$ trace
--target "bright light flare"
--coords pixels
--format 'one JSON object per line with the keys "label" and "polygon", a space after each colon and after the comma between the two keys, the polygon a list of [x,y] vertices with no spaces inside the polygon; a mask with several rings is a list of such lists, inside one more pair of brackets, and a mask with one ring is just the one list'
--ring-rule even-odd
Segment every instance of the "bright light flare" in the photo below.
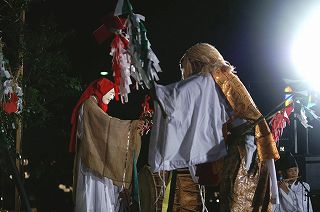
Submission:
{"label": "bright light flare", "polygon": [[106,71],[102,71],[101,70],[100,75],[104,76],[108,75],[108,72]]}
{"label": "bright light flare", "polygon": [[306,82],[310,87],[316,91],[320,91],[320,85],[319,76],[320,68],[319,64],[320,60],[320,8],[318,8],[312,11],[310,16],[306,20],[303,25],[300,31],[297,35],[293,43],[291,54],[291,58],[295,67],[301,76]]}

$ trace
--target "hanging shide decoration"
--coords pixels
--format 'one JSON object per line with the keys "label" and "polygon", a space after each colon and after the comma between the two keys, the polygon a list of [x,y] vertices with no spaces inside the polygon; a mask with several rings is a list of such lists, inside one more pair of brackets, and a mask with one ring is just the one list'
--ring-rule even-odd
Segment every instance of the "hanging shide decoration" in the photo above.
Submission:
{"label": "hanging shide decoration", "polygon": [[294,108],[292,103],[280,111],[276,113],[274,117],[272,118],[270,122],[271,130],[275,142],[279,141],[279,140],[282,135],[284,128],[288,125],[286,124],[290,124],[290,120],[289,117],[291,113],[292,113]]}
{"label": "hanging shide decoration", "polygon": [[15,113],[20,114],[22,111],[22,99],[23,93],[21,88],[18,84],[16,79],[9,72],[6,67],[8,66],[8,61],[5,60],[3,53],[3,46],[4,46],[1,40],[0,41],[0,66],[1,64],[0,71],[0,81],[1,79],[0,91],[1,97],[0,95],[1,109],[3,110],[8,114]]}
{"label": "hanging shide decoration", "polygon": [[129,51],[132,58],[132,63],[135,68],[132,75],[134,79],[142,85],[144,85],[149,89],[153,80],[159,80],[157,73],[162,71],[159,65],[159,61],[151,48],[151,45],[146,35],[146,29],[142,21],[145,21],[144,17],[138,14],[130,13],[128,17],[127,30],[129,37],[130,44],[129,45]]}
{"label": "hanging shide decoration", "polygon": [[[136,82],[136,86],[140,85],[141,86],[150,89],[153,80],[159,80],[157,73],[162,71],[159,65],[159,61],[155,54],[151,48],[151,45],[146,35],[147,31],[143,23],[145,21],[145,17],[141,15],[133,13],[133,8],[129,1],[130,0],[119,0],[116,7],[114,14],[116,16],[127,16],[126,25],[125,23],[126,37],[128,38],[129,42],[127,49],[131,58],[130,64],[128,63],[123,63],[123,69],[130,70],[130,74]],[[120,89],[121,96],[128,94],[126,93],[122,93]],[[122,78],[125,79],[125,77]]]}
{"label": "hanging shide decoration", "polygon": [[[125,19],[121,19],[118,17],[114,17],[113,22],[115,23],[116,27],[114,31],[115,35],[113,40],[111,44],[111,50],[110,55],[113,56],[112,62],[112,66],[115,86],[115,92],[116,94],[120,93],[122,103],[128,101],[128,95],[130,92],[130,87],[129,87],[132,83],[130,76],[131,75],[131,71],[133,67],[131,67],[131,58],[128,51],[129,41],[125,34],[122,32],[125,28]],[[118,95],[116,95],[116,99],[118,99]]]}
{"label": "hanging shide decoration", "polygon": [[320,118],[311,107],[315,106],[314,98],[317,97],[313,94],[308,92],[307,90],[295,91],[288,85],[285,89],[286,99],[285,103],[285,107],[276,113],[269,122],[271,131],[274,139],[277,143],[282,135],[284,129],[290,122],[290,115],[294,112],[298,121],[300,122],[303,127],[308,128],[313,128],[313,126],[309,124],[309,120],[320,120]]}
{"label": "hanging shide decoration", "polygon": [[115,35],[111,44],[111,50],[110,55],[113,56],[112,64],[113,74],[115,80],[116,92],[120,94],[121,100],[123,103],[128,101],[128,95],[130,92],[130,85],[132,85],[131,76],[134,80],[136,89],[140,87],[150,89],[153,81],[155,80],[159,80],[158,74],[161,70],[158,59],[151,48],[151,45],[146,35],[147,31],[143,23],[146,19],[141,15],[133,13],[133,9],[132,6],[128,0],[119,0],[115,9],[114,16],[110,22],[113,23],[106,23],[101,26],[94,32],[94,36],[98,43],[102,43],[105,40],[110,37],[112,32]]}
{"label": "hanging shide decoration", "polygon": [[0,143],[10,149],[14,144],[13,134],[11,136],[11,131],[15,129],[16,117],[20,118],[23,107],[22,106],[22,99],[23,93],[21,88],[18,84],[16,79],[13,77],[8,68],[10,63],[5,59],[3,51],[4,44],[0,38],[0,129],[1,139]]}

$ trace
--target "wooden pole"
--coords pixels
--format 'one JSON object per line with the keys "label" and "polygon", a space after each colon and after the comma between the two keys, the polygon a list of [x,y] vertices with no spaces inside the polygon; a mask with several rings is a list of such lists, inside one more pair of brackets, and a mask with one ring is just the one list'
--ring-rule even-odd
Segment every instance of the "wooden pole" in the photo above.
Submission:
{"label": "wooden pole", "polygon": [[[17,120],[16,138],[16,151],[19,156],[22,154],[22,124],[21,120]],[[21,201],[18,189],[16,187],[15,192],[15,211],[17,212],[21,211]],[[20,158],[16,159],[16,165],[18,172],[20,179],[22,175],[21,172],[21,167]]]}
{"label": "wooden pole", "polygon": [[[20,28],[19,47],[20,45],[19,52],[19,56],[20,64],[17,71],[16,78],[17,81],[23,78],[24,64],[24,36],[24,31],[23,33],[25,22],[25,9],[23,8],[21,12],[21,24]],[[17,118],[16,123],[16,152],[19,156],[22,155],[22,129],[23,123],[22,125],[22,120]],[[15,192],[15,210],[16,212],[20,212],[21,210],[21,200],[18,189],[16,187]],[[17,158],[16,161],[16,165],[21,178],[23,176],[21,172],[22,172],[21,167],[21,158]],[[23,85],[22,88],[23,90]]]}

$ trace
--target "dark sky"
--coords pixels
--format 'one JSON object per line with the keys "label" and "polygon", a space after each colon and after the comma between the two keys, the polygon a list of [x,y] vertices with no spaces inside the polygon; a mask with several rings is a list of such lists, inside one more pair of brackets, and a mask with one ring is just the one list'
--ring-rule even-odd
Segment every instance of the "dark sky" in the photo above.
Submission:
{"label": "dark sky", "polygon": [[[240,78],[247,88],[263,114],[267,114],[283,100],[284,78],[296,79],[297,75],[290,59],[290,49],[292,45],[292,41],[298,30],[302,20],[315,5],[315,1],[285,0],[280,1],[274,0],[264,1],[248,0],[244,1],[236,0],[164,0],[160,1],[148,0],[131,0],[134,12],[146,16],[145,24],[148,38],[156,55],[158,56],[163,72],[159,75],[161,84],[168,84],[180,80],[180,72],[178,62],[186,49],[198,42],[207,42],[214,45],[229,62],[235,66]],[[35,1],[30,8],[29,15],[30,22],[36,22],[40,16],[52,16],[62,30],[68,31],[73,30],[76,36],[74,40],[70,41],[69,50],[75,72],[82,76],[85,82],[89,82],[99,77],[99,73],[102,69],[111,72],[111,56],[109,56],[111,39],[99,45],[94,39],[91,33],[103,23],[104,18],[114,10],[117,1],[100,0],[82,1],[70,0],[66,1],[60,0],[47,0],[43,1]],[[129,103],[125,105],[118,103],[112,103],[110,108],[116,115],[126,119],[137,118],[138,113],[131,111],[139,111],[141,102],[146,91],[139,90],[132,93],[129,97]]]}
{"label": "dark sky", "polygon": [[[164,0],[160,1],[148,0],[131,0],[135,12],[145,16],[146,20],[147,35],[154,51],[158,57],[163,71],[160,75],[160,83],[166,84],[180,80],[180,72],[178,68],[178,62],[186,49],[198,42],[207,42],[213,44],[231,64],[235,66],[239,76],[249,90],[262,111],[266,113],[281,100],[283,87],[282,78],[295,78],[293,68],[289,56],[291,42],[298,24],[299,18],[303,16],[313,4],[309,0],[308,2],[292,0],[277,1],[233,0],[216,1],[208,0]],[[63,30],[75,30],[76,38],[71,45],[71,55],[74,62],[74,67],[86,80],[90,81],[97,78],[100,71],[105,70],[110,71],[111,67],[109,52],[110,40],[100,45],[95,42],[91,33],[102,24],[104,17],[114,10],[116,1],[99,0],[85,1],[76,1],[48,0],[34,3],[35,7],[31,7],[30,14],[38,14],[34,17],[30,16],[30,19],[38,17],[39,13],[46,16],[52,15]]]}

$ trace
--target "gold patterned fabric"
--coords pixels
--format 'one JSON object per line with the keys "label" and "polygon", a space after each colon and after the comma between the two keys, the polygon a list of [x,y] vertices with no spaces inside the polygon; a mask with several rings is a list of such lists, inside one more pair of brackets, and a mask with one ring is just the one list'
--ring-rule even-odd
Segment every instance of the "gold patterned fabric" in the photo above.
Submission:
{"label": "gold patterned fabric", "polygon": [[267,212],[272,211],[272,204],[270,204],[270,181],[268,168],[264,162],[259,163],[259,179],[255,192],[254,198],[252,203],[253,211],[254,212],[258,212],[262,211],[263,212]]}
{"label": "gold patterned fabric", "polygon": [[245,168],[246,153],[245,146],[245,139],[244,135],[239,137],[228,137],[228,155],[225,157],[224,162],[223,178],[220,187],[220,212],[240,212],[244,211],[260,212],[271,211],[271,205],[269,201],[270,198],[268,189],[269,175],[264,162],[260,161],[257,157],[253,158],[253,164],[248,172]]}
{"label": "gold patterned fabric", "polygon": [[[253,121],[253,122],[261,119],[262,115],[257,108],[250,95],[238,77],[233,73],[229,70],[224,70],[218,69],[210,73],[221,89],[233,110],[235,111],[235,115],[240,118]],[[279,154],[269,128],[264,118],[262,121],[259,121],[255,128],[255,134],[257,145],[258,152],[260,160],[264,161],[270,159],[279,159]]]}
{"label": "gold patterned fabric", "polygon": [[[244,145],[243,147],[239,147],[240,157],[240,164],[239,169],[237,175],[235,179],[234,186],[233,200],[231,203],[231,211],[236,212],[252,211],[253,209],[252,204],[256,188],[258,183],[259,177],[259,172],[257,171],[249,174],[245,168],[245,152]],[[258,163],[257,160],[256,163]]]}

